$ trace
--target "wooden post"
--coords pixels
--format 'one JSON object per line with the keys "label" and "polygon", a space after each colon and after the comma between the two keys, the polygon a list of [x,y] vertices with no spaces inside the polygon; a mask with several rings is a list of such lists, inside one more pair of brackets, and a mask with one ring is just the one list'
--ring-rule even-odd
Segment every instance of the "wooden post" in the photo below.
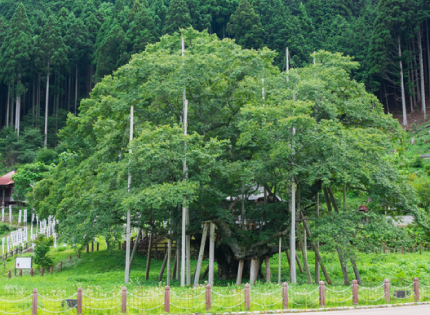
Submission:
{"label": "wooden post", "polygon": [[386,302],[390,302],[390,286],[389,279],[385,279],[384,282],[384,293]]}
{"label": "wooden post", "polygon": [[62,270],[62,261],[60,261],[59,268],[60,273]]}
{"label": "wooden post", "polygon": [[206,287],[206,310],[210,310],[211,308],[211,286],[209,283]]}
{"label": "wooden post", "polygon": [[245,297],[245,309],[248,310],[250,309],[250,284],[246,283],[248,284],[245,284],[245,291],[244,289]]}
{"label": "wooden post", "polygon": [[53,267],[50,267],[50,273],[52,276],[53,272]]}
{"label": "wooden post", "polygon": [[81,315],[82,313],[82,288],[78,288],[77,299],[77,315]]}
{"label": "wooden post", "polygon": [[172,243],[170,237],[168,240],[167,257],[167,285],[170,286],[171,272],[171,245]]}
{"label": "wooden post", "polygon": [[152,241],[152,232],[149,237],[149,242],[148,246],[147,259],[146,269],[145,280],[148,280],[149,278],[149,272],[151,260]]}
{"label": "wooden post", "polygon": [[325,306],[325,285],[324,281],[320,281],[319,284],[319,305],[321,306]]}
{"label": "wooden post", "polygon": [[43,278],[44,269],[45,268],[41,267],[41,275]]}
{"label": "wooden post", "polygon": [[122,289],[122,312],[124,315],[127,311],[127,289],[128,288],[124,287]]}
{"label": "wooden post", "polygon": [[96,246],[96,250],[99,251],[99,242],[97,242]]}
{"label": "wooden post", "polygon": [[201,267],[203,259],[205,246],[207,235],[208,224],[206,222],[203,227],[203,230],[201,244],[200,246],[198,260],[196,268],[194,282],[194,286],[198,286],[201,269]]}
{"label": "wooden post", "polygon": [[8,273],[8,277],[10,280],[11,276],[11,271],[9,269]]}
{"label": "wooden post", "polygon": [[285,281],[283,284],[283,289],[282,293],[283,297],[283,309],[288,309],[288,285]]}
{"label": "wooden post", "polygon": [[352,283],[352,287],[353,303],[354,305],[358,305],[358,282],[357,280],[353,280]]}
{"label": "wooden post", "polygon": [[278,257],[278,284],[281,284],[281,257],[282,239],[280,236],[279,240]]}
{"label": "wooden post", "polygon": [[416,276],[413,280],[414,282],[414,293],[415,301],[418,302],[419,300],[419,280]]}
{"label": "wooden post", "polygon": [[22,269],[20,269],[19,272],[19,277],[22,277]]}
{"label": "wooden post", "polygon": [[266,274],[266,282],[271,282],[271,278],[270,261],[270,257],[265,257]]}
{"label": "wooden post", "polygon": [[94,252],[94,242],[92,242],[91,247],[91,252]]}
{"label": "wooden post", "polygon": [[165,268],[167,263],[168,253],[166,252],[161,268],[160,273],[158,279],[158,281],[161,281],[164,273]]}
{"label": "wooden post", "polygon": [[213,284],[214,276],[214,255],[215,231],[215,225],[212,221],[210,224],[210,235],[209,254],[209,277],[208,282],[211,286]]}
{"label": "wooden post", "polygon": [[38,306],[37,308],[38,300],[38,291],[37,289],[33,289],[32,304],[32,315],[37,315],[37,310]]}
{"label": "wooden post", "polygon": [[259,267],[259,259],[257,258],[251,258],[250,273],[250,283],[251,285],[255,285],[257,279]]}
{"label": "wooden post", "polygon": [[86,247],[86,253],[89,253],[89,244],[87,244]]}
{"label": "wooden post", "polygon": [[241,285],[242,275],[243,274],[244,260],[242,259],[239,260],[238,271],[237,276],[236,285]]}
{"label": "wooden post", "polygon": [[30,272],[31,277],[33,277],[33,267],[32,269],[31,267]]}

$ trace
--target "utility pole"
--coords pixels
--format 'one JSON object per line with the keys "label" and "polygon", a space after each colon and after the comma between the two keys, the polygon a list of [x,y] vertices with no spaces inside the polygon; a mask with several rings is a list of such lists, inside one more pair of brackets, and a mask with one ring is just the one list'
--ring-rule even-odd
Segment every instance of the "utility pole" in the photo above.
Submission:
{"label": "utility pole", "polygon": [[[126,256],[125,277],[125,283],[128,284],[129,282],[130,264],[130,214],[130,210],[127,211],[126,236]],[[131,106],[130,115],[130,145],[133,139],[133,106]],[[131,181],[131,174],[129,169],[128,180],[128,191],[130,191]],[[131,146],[128,153],[131,154],[132,152]]]}

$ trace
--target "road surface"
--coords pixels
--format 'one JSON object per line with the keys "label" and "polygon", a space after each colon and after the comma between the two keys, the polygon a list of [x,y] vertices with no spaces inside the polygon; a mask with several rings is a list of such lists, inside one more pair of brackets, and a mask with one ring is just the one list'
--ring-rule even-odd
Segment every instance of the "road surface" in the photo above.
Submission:
{"label": "road surface", "polygon": [[365,309],[343,310],[335,311],[313,312],[309,314],[339,315],[377,315],[375,314],[382,315],[430,315],[430,305],[414,305],[412,306],[399,306],[383,308]]}

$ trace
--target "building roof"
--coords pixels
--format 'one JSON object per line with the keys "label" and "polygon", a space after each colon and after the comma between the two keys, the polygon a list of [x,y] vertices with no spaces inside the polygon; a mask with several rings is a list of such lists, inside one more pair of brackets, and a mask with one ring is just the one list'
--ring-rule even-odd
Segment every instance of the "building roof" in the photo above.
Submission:
{"label": "building roof", "polygon": [[12,177],[15,173],[16,175],[16,171],[13,171],[6,174],[1,177],[0,178],[0,186],[2,186],[14,184],[14,180],[13,182]]}
{"label": "building roof", "polygon": [[359,206],[358,211],[362,211],[367,213],[368,211],[369,213],[369,209],[366,207],[362,205],[360,205],[360,208]]}

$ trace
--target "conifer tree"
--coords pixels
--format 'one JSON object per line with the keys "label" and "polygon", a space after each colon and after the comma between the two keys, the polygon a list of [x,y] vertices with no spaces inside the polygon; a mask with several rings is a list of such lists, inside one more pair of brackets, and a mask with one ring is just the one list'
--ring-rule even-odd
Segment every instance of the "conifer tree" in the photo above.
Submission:
{"label": "conifer tree", "polygon": [[16,9],[14,14],[11,20],[0,52],[1,56],[0,62],[4,81],[8,83],[16,82],[16,87],[15,91],[16,95],[15,122],[15,129],[19,138],[21,109],[21,96],[25,91],[25,87],[20,83],[23,77],[29,69],[31,57],[31,53],[33,49],[33,42],[31,34],[31,26],[24,6],[21,2]]}
{"label": "conifer tree", "polygon": [[254,48],[256,49],[261,47],[263,43],[264,31],[260,19],[259,15],[255,13],[253,6],[250,4],[248,0],[241,0],[241,1],[234,14],[232,15],[227,27],[227,31],[231,34],[238,44],[245,48]]}
{"label": "conifer tree", "polygon": [[154,19],[158,28],[158,32],[160,33],[163,31],[165,23],[167,11],[167,8],[163,0],[153,0],[150,6],[150,10],[151,10],[154,16]]}
{"label": "conifer tree", "polygon": [[51,15],[48,19],[47,23],[44,26],[39,37],[38,35],[35,51],[36,58],[35,61],[36,65],[44,72],[46,73],[45,116],[44,146],[47,147],[48,120],[49,98],[49,85],[50,71],[51,67],[67,64],[67,48],[64,43],[59,30],[55,16]]}
{"label": "conifer tree", "polygon": [[155,43],[157,40],[159,35],[153,14],[149,9],[142,9],[135,14],[134,19],[131,23],[128,31],[127,36],[131,42],[132,48],[131,54],[139,53],[139,52],[143,51],[148,43]]}
{"label": "conifer tree", "polygon": [[166,34],[172,34],[182,28],[187,28],[191,26],[191,18],[189,9],[187,3],[183,0],[172,0],[168,9],[164,28],[163,33]]}

